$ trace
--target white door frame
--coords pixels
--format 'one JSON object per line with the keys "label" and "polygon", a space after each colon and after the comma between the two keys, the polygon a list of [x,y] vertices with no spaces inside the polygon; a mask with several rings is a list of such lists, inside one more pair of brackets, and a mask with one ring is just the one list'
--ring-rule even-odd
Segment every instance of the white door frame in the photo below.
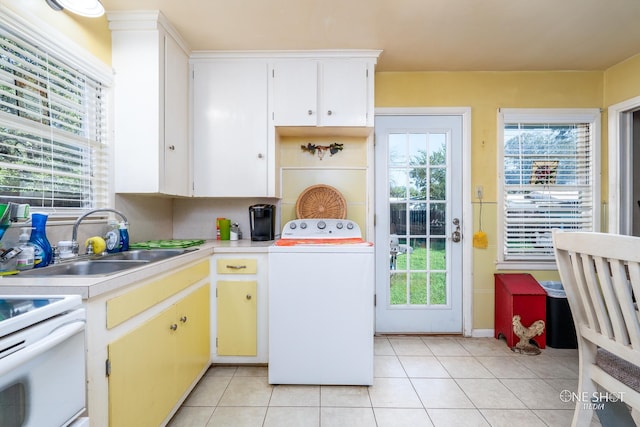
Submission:
{"label": "white door frame", "polygon": [[608,170],[609,192],[608,233],[614,233],[631,234],[630,225],[630,217],[623,221],[621,216],[625,210],[629,214],[629,203],[633,203],[629,199],[628,184],[632,177],[631,161],[633,157],[629,154],[633,146],[630,124],[628,120],[622,121],[624,114],[640,109],[640,97],[636,97],[608,107]]}
{"label": "white door frame", "polygon": [[375,115],[432,115],[437,116],[452,115],[461,116],[462,120],[462,209],[462,262],[462,312],[463,332],[464,336],[471,336],[473,331],[473,301],[472,276],[473,264],[472,251],[473,217],[471,197],[471,107],[419,107],[417,108],[375,108]]}

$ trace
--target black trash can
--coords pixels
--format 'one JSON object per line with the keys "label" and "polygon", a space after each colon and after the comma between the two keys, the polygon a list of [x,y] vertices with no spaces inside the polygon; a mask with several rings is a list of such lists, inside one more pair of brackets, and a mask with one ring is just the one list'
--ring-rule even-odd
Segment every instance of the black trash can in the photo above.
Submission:
{"label": "black trash can", "polygon": [[565,349],[577,349],[577,341],[575,328],[567,297],[561,282],[546,281],[538,282],[547,293],[546,302],[546,344],[552,348]]}

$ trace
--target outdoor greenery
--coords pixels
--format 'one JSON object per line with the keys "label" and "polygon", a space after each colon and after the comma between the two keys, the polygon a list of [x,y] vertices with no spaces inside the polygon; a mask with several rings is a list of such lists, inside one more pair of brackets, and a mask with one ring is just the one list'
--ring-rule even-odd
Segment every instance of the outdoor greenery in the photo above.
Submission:
{"label": "outdoor greenery", "polygon": [[102,107],[100,101],[100,86],[95,86],[86,75],[51,55],[40,46],[35,46],[3,28],[0,32],[0,165],[4,167],[0,178],[0,198],[41,207],[60,207],[83,208],[93,204],[95,152],[89,145],[99,145],[99,141],[90,141],[89,132],[92,120]]}
{"label": "outdoor greenery", "polygon": [[[442,246],[438,248],[434,246],[428,251],[429,257],[429,263],[427,267],[427,248],[415,248],[410,255],[400,253],[397,257],[396,270],[391,271],[390,300],[392,305],[409,304],[419,304],[442,305],[447,303],[446,296],[446,267],[445,250]],[[409,278],[410,294],[408,303],[406,294],[407,288],[407,277]],[[410,270],[407,270],[407,258],[409,258]]]}
{"label": "outdoor greenery", "polygon": [[438,146],[431,146],[431,154],[422,149],[408,159],[408,163],[397,169],[399,176],[406,176],[405,181],[390,182],[390,197],[402,202],[390,204],[391,217],[396,227],[396,232],[402,244],[410,246],[408,253],[398,254],[390,280],[390,300],[392,305],[447,305],[447,292],[445,248],[443,239],[446,195],[446,144],[442,143]]}

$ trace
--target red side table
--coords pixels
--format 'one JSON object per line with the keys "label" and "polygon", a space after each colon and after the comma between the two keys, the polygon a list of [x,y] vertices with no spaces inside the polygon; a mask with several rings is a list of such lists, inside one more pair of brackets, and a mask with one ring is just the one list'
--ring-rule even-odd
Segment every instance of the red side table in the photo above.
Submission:
{"label": "red side table", "polygon": [[[538,320],[546,321],[546,292],[530,274],[495,274],[495,338],[502,336],[506,337],[507,344],[511,349],[520,339],[514,334],[512,320],[514,315],[520,315],[522,325],[528,327],[534,322]],[[532,338],[543,350],[546,346],[546,326],[545,331],[539,336]]]}

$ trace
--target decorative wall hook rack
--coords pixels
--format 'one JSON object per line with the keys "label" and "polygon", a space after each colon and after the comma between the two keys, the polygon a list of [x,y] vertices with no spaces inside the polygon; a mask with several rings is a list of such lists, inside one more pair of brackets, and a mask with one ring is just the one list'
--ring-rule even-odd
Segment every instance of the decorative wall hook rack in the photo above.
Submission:
{"label": "decorative wall hook rack", "polygon": [[317,154],[319,159],[322,160],[324,157],[327,151],[329,151],[331,157],[338,152],[343,150],[343,144],[339,143],[333,143],[327,146],[325,146],[308,143],[307,145],[301,145],[301,150],[308,152],[313,155]]}

